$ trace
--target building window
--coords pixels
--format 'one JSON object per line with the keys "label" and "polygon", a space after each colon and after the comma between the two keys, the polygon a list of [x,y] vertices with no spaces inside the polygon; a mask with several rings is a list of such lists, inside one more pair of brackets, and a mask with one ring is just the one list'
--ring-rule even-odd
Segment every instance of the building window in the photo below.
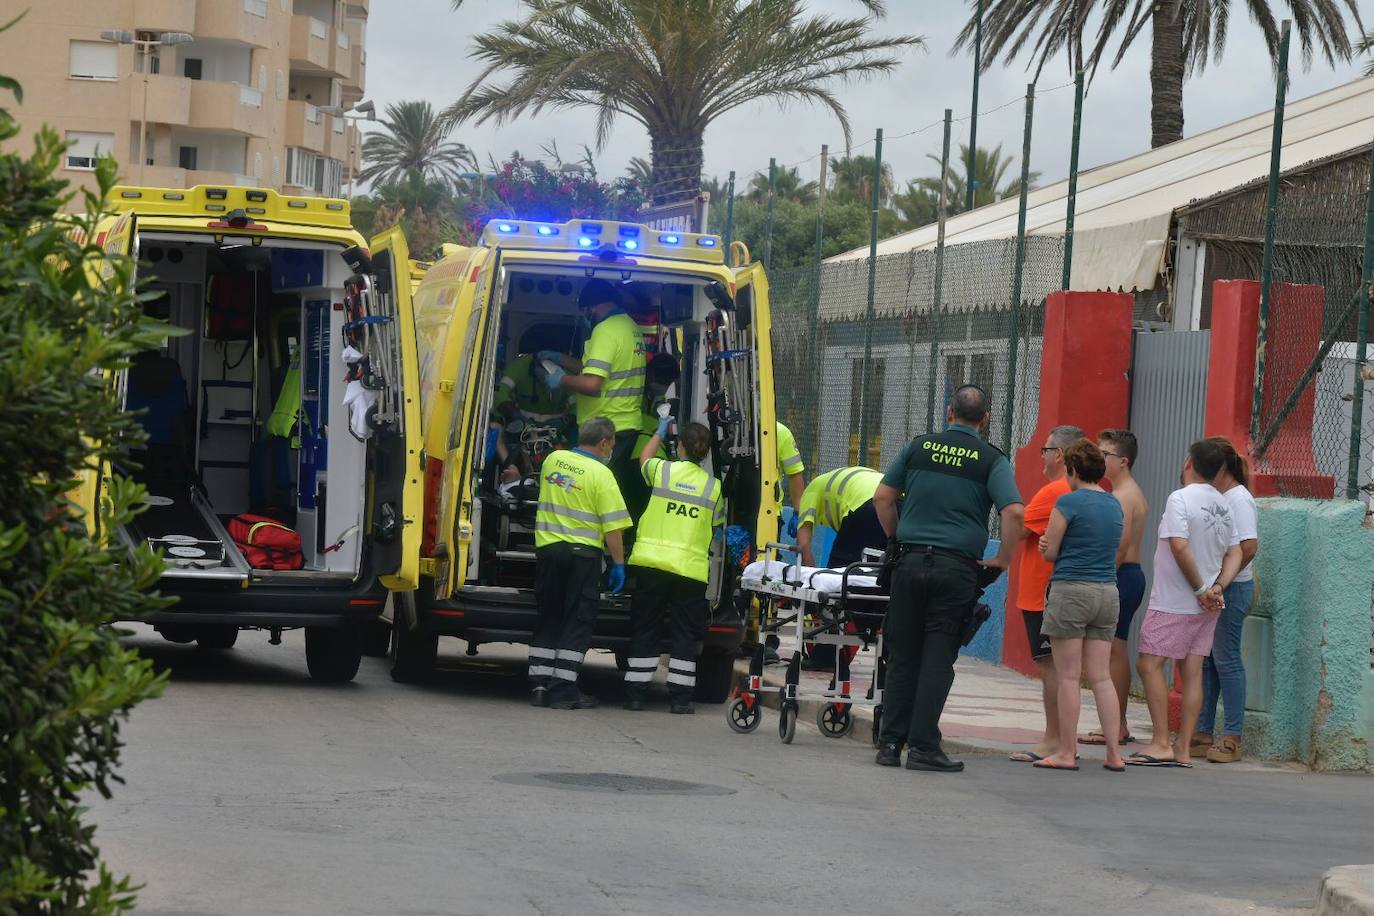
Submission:
{"label": "building window", "polygon": [[247,12],[255,16],[262,18],[266,18],[268,13],[268,5],[267,0],[243,0],[243,9]]}
{"label": "building window", "polygon": [[69,76],[74,79],[103,80],[116,80],[118,76],[118,46],[109,42],[71,41],[69,47]]}
{"label": "building window", "polygon": [[67,131],[65,136],[69,146],[66,155],[66,168],[76,170],[94,170],[99,157],[112,153],[114,137],[113,133]]}
{"label": "building window", "polygon": [[193,171],[197,169],[197,159],[198,151],[196,147],[190,146],[180,146],[178,163],[180,168]]}
{"label": "building window", "polygon": [[183,75],[188,78],[194,80],[201,80],[203,73],[203,60],[196,58],[186,58],[183,62]]}

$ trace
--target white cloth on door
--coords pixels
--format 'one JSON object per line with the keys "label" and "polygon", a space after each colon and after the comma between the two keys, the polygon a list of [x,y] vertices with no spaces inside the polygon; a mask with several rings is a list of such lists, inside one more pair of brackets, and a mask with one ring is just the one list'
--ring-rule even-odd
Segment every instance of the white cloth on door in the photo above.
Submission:
{"label": "white cloth on door", "polygon": [[375,405],[378,399],[378,392],[367,388],[358,380],[348,381],[342,402],[350,411],[350,429],[357,438],[364,439],[371,435],[372,430],[367,418],[369,410]]}

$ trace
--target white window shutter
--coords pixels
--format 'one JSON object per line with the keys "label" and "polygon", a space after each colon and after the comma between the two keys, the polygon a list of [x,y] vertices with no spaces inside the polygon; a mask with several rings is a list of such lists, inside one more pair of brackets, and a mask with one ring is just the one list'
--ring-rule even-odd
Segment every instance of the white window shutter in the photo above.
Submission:
{"label": "white window shutter", "polygon": [[118,46],[109,42],[71,41],[69,48],[69,75],[74,78],[113,80],[118,78]]}

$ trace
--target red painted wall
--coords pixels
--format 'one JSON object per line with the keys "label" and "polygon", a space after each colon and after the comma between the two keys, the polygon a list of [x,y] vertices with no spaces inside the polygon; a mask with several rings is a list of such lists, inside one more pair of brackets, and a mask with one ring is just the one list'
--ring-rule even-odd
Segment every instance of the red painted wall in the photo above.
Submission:
{"label": "red painted wall", "polygon": [[[1054,292],[1047,300],[1041,368],[1039,408],[1036,432],[1015,454],[1017,485],[1027,502],[1044,483],[1039,452],[1050,429],[1065,424],[1079,425],[1090,437],[1103,428],[1125,426],[1129,415],[1133,295],[1120,293]],[[1020,610],[1016,606],[1017,564],[1013,562],[1008,589],[1003,659],[1006,666],[1028,673],[1034,672]]]}

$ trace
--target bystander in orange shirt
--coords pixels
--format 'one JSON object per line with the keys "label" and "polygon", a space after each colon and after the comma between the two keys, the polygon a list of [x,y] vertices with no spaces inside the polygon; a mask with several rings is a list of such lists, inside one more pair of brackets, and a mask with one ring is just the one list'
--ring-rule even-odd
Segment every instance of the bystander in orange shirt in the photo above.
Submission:
{"label": "bystander in orange shirt", "polygon": [[1040,612],[1044,610],[1046,593],[1054,565],[1044,559],[1038,548],[1039,538],[1045,533],[1052,510],[1060,497],[1070,492],[1070,487],[1065,477],[1041,487],[1025,508],[1025,529],[1026,535],[1019,546],[1020,561],[1017,606],[1024,611]]}

